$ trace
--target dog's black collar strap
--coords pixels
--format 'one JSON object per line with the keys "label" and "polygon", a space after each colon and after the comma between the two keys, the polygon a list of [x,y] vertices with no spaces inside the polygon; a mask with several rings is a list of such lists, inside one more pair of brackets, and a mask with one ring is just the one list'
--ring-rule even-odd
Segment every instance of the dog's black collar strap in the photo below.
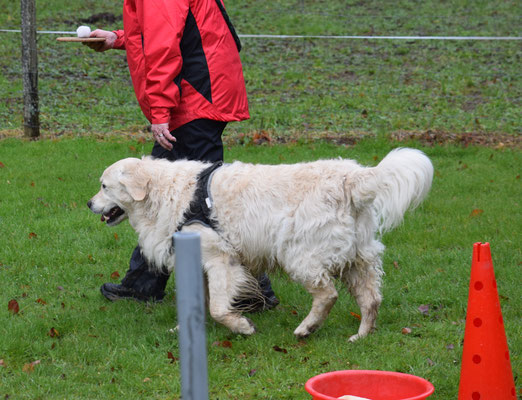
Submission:
{"label": "dog's black collar strap", "polygon": [[209,167],[200,172],[197,179],[197,187],[193,198],[188,209],[184,212],[183,221],[177,226],[177,231],[180,231],[185,225],[189,225],[195,223],[199,223],[204,225],[213,229],[217,228],[216,222],[210,219],[210,215],[212,206],[212,198],[210,192],[210,184],[212,175],[217,169],[223,165],[223,162],[219,161],[214,163]]}

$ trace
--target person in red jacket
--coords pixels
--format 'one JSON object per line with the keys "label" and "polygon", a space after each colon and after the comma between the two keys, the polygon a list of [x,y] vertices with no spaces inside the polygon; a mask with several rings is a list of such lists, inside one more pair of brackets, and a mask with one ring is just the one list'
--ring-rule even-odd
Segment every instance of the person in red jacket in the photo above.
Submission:
{"label": "person in red jacket", "polygon": [[[90,42],[86,44],[97,51],[121,49],[126,51],[128,65],[135,93],[142,111],[151,124],[151,131],[155,141],[151,156],[173,160],[185,158],[212,162],[223,161],[223,146],[221,136],[227,122],[249,119],[248,103],[241,62],[239,56],[240,42],[220,0],[173,0],[169,2],[161,2],[150,0],[123,0],[123,20],[124,30],[108,31],[97,29],[92,32],[91,37],[105,37],[105,42]],[[165,295],[164,291],[169,275],[151,272],[138,247],[133,251],[128,272],[120,284],[105,283],[101,288],[102,294],[109,299],[133,298],[141,300],[161,300]],[[266,301],[256,308],[271,308],[279,303],[265,274],[258,280]]]}

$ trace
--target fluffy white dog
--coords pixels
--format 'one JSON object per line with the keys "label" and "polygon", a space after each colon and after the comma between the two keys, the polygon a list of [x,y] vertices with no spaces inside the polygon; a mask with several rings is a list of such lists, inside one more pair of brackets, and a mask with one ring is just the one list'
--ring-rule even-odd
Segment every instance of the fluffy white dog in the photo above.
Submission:
{"label": "fluffy white dog", "polygon": [[[382,298],[380,289],[383,272],[381,258],[385,246],[378,239],[379,234],[398,225],[407,209],[417,206],[429,192],[433,176],[433,165],[421,151],[404,148],[391,151],[376,167],[364,167],[351,160],[337,159],[287,165],[256,165],[237,162],[225,164],[214,171],[207,185],[208,190],[207,203],[214,228],[196,222],[183,226],[183,230],[198,231],[201,235],[203,268],[207,278],[210,315],[234,332],[248,335],[255,333],[255,326],[232,305],[246,289],[250,291],[252,279],[263,271],[281,267],[295,282],[300,282],[313,297],[312,309],[293,333],[298,337],[306,337],[320,327],[327,317],[338,296],[334,283],[334,278],[340,278],[359,305],[362,317],[358,333],[350,337],[351,342],[365,336],[375,328],[377,313]],[[189,205],[195,196],[199,174],[209,167],[208,163],[182,160],[173,162],[146,157],[142,159],[130,158],[120,160],[106,169],[101,178],[101,190],[87,203],[90,209],[110,225],[115,225],[127,218],[137,233],[144,257],[156,268],[167,267],[172,270],[174,266],[172,235],[184,222]]]}

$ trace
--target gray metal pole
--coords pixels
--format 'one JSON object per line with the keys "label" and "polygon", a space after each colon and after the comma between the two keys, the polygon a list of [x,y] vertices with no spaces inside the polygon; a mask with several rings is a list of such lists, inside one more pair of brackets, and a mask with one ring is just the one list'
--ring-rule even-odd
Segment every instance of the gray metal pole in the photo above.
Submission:
{"label": "gray metal pole", "polygon": [[25,137],[36,138],[40,136],[38,81],[37,44],[36,33],[36,11],[35,0],[21,0],[22,56],[23,99],[24,101],[24,120],[23,124]]}
{"label": "gray metal pole", "polygon": [[181,375],[181,400],[208,400],[208,384],[205,321],[205,300],[203,280],[203,272],[201,262],[201,242],[199,233],[184,233],[178,232],[174,234],[176,291],[179,331],[179,340]]}

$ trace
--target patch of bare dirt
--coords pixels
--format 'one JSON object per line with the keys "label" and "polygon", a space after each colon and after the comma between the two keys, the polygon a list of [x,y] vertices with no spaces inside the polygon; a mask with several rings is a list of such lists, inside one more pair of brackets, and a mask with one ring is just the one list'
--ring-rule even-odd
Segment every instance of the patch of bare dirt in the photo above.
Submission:
{"label": "patch of bare dirt", "polygon": [[[500,149],[507,148],[522,149],[522,136],[514,134],[478,132],[455,133],[440,131],[429,130],[424,132],[404,131],[393,132],[389,136],[390,140],[403,143],[415,141],[425,146],[430,146],[450,144],[464,146],[480,146]],[[375,137],[374,134],[362,132],[339,133],[329,132],[288,132],[282,135],[272,131],[262,130],[246,133],[231,133],[223,136],[224,145],[265,145],[294,143],[303,141],[308,142],[319,140],[331,143],[336,145],[353,146],[364,139]],[[111,138],[134,139],[141,143],[152,142],[152,138],[147,126],[142,129],[137,129],[131,132],[91,133],[85,135],[101,140]],[[41,139],[55,139],[82,136],[75,132],[62,132],[56,133],[42,132]],[[13,138],[26,139],[21,129],[14,129],[10,130],[0,130],[0,139]]]}
{"label": "patch of bare dirt", "polygon": [[457,133],[440,131],[429,130],[424,132],[414,132],[402,131],[394,132],[390,135],[390,139],[402,142],[414,140],[419,142],[424,145],[429,146],[449,144],[458,144],[466,147],[471,145],[498,148],[522,148],[522,139],[520,135],[515,135],[500,133],[474,132]]}
{"label": "patch of bare dirt", "polygon": [[[500,133],[474,132],[457,133],[429,130],[424,132],[402,131],[393,132],[389,136],[390,140],[400,142],[416,141],[425,146],[443,145],[448,144],[467,146],[479,146],[495,148],[522,148],[522,140],[521,135]],[[240,144],[252,144],[256,145],[269,144],[279,144],[290,143],[300,141],[308,141],[321,140],[338,145],[351,146],[355,145],[363,139],[375,137],[374,134],[359,132],[351,132],[346,134],[329,132],[313,132],[309,131],[305,134],[298,132],[292,132],[282,135],[272,132],[263,130],[247,133],[235,134],[224,136],[225,143],[229,145]]]}

